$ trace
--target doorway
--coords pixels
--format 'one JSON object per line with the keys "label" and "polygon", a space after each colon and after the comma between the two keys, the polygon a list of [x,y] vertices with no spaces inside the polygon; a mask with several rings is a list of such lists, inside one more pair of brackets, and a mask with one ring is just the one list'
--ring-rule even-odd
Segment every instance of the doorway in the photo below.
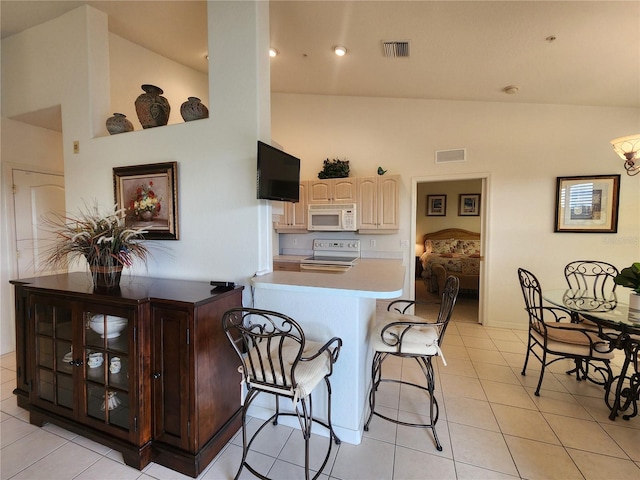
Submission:
{"label": "doorway", "polygon": [[[416,243],[416,258],[421,252],[419,251],[423,234],[450,228],[459,228],[480,233],[481,242],[479,282],[477,298],[472,292],[468,292],[470,300],[466,309],[465,318],[470,319],[478,323],[484,323],[484,311],[485,299],[488,292],[486,281],[488,244],[489,246],[488,223],[488,209],[490,193],[489,187],[490,179],[488,174],[465,174],[434,177],[414,177],[412,184],[412,236]],[[479,194],[479,214],[472,219],[463,218],[467,215],[460,215],[459,202],[469,194]],[[434,195],[440,200],[446,194],[446,214],[444,215],[427,216],[427,194]],[[411,285],[412,298],[418,299],[419,295],[424,295],[428,290],[423,281],[416,273],[421,267],[417,260],[413,267],[415,280]],[[466,292],[462,292],[461,298],[467,298]]]}
{"label": "doorway", "polygon": [[65,214],[65,192],[63,175],[17,169],[13,169],[12,174],[14,193],[14,203],[15,235],[17,278],[25,278],[53,273],[42,261],[52,243],[53,235],[43,223],[43,215],[52,213]]}

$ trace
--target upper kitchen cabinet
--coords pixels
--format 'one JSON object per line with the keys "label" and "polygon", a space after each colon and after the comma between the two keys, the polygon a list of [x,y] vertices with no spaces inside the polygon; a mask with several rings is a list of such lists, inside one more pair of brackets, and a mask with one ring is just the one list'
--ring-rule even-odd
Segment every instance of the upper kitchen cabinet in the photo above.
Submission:
{"label": "upper kitchen cabinet", "polygon": [[280,216],[280,220],[275,223],[275,228],[278,233],[297,233],[307,230],[307,201],[308,181],[302,181],[300,184],[299,201],[295,203],[291,202],[283,202],[284,213]]}
{"label": "upper kitchen cabinet", "polygon": [[309,204],[334,204],[355,203],[357,200],[357,183],[356,178],[348,178],[326,179],[309,180],[308,185],[308,194],[307,199]]}
{"label": "upper kitchen cabinet", "polygon": [[359,233],[382,233],[394,231],[399,229],[399,203],[400,175],[393,176],[382,176],[357,178],[357,202],[358,206],[357,219]]}

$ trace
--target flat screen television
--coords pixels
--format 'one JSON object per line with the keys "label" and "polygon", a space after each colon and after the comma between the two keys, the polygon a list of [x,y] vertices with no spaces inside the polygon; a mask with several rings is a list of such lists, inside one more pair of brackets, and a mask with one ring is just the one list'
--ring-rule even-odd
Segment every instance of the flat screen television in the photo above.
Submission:
{"label": "flat screen television", "polygon": [[276,148],[259,141],[258,140],[257,151],[257,198],[290,202],[299,202],[300,169],[300,160],[295,157]]}

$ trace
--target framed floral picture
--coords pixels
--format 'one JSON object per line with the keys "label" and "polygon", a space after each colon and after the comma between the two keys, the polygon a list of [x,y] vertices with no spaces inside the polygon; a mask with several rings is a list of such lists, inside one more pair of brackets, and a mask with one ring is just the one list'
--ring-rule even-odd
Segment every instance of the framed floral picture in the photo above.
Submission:
{"label": "framed floral picture", "polygon": [[557,177],[555,223],[554,232],[593,233],[617,233],[620,174],[609,175],[562,177]]}
{"label": "framed floral picture", "polygon": [[446,195],[427,195],[426,216],[446,216]]}
{"label": "framed floral picture", "polygon": [[113,167],[115,201],[118,209],[126,209],[126,224],[134,228],[145,228],[145,239],[168,240],[175,240],[179,239],[178,218],[177,168],[177,162],[151,164],[120,167]]}
{"label": "framed floral picture", "polygon": [[459,194],[459,207],[458,216],[480,216],[480,194]]}

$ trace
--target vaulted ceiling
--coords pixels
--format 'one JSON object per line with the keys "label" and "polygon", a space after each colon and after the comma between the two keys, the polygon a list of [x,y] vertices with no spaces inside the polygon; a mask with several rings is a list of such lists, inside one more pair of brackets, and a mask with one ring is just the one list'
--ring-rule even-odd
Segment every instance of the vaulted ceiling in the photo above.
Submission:
{"label": "vaulted ceiling", "polygon": [[[640,108],[640,1],[386,1],[291,1],[270,2],[271,45],[280,52],[271,62],[271,91],[276,92],[386,97],[630,107]],[[60,15],[82,4],[88,4],[109,14],[109,31],[198,70],[206,71],[207,32],[206,1],[26,1],[0,0],[0,13],[3,38]],[[386,57],[383,47],[383,41],[408,42],[409,57]],[[345,45],[348,51],[344,57],[336,57],[332,51],[334,45]],[[516,94],[506,94],[503,89],[508,86],[517,86]]]}

